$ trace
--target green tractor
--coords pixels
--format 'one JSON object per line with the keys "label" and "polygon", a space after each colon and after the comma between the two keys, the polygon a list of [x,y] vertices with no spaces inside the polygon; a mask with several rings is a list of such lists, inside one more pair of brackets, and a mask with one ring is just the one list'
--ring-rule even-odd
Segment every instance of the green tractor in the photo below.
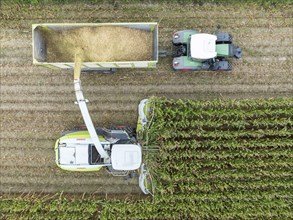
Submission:
{"label": "green tractor", "polygon": [[174,33],[172,41],[174,50],[173,53],[174,58],[173,61],[173,68],[176,70],[186,71],[193,70],[228,71],[232,69],[231,63],[226,60],[226,58],[233,57],[237,59],[241,58],[242,52],[240,48],[232,44],[232,36],[227,33],[218,33],[214,35],[204,33],[200,33],[194,30],[183,30]]}

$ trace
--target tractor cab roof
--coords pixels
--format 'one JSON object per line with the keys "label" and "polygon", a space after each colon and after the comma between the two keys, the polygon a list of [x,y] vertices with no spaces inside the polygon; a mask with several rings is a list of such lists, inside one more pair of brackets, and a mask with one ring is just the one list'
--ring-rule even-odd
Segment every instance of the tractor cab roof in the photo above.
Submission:
{"label": "tractor cab roof", "polygon": [[199,34],[195,34],[191,36],[190,49],[191,57],[195,59],[200,59],[202,60],[209,59],[213,58],[217,56],[216,47],[216,41],[217,37],[214,35],[201,33]]}

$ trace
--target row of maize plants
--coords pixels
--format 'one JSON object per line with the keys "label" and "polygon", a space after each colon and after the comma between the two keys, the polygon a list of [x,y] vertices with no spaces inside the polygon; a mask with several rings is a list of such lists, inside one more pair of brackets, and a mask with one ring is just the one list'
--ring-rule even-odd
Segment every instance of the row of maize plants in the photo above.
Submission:
{"label": "row of maize plants", "polygon": [[29,195],[22,196],[4,195],[0,196],[0,219],[9,219],[13,220],[18,219],[62,219],[66,220],[71,219],[87,219],[95,217],[98,217],[100,208],[102,204],[101,200],[87,198],[87,199],[81,197],[75,198],[67,198],[63,196],[58,194],[54,195],[41,195],[43,196]]}
{"label": "row of maize plants", "polygon": [[144,147],[157,147],[158,151],[147,151],[144,155],[144,159],[151,174],[155,188],[155,193],[152,200],[142,201],[136,201],[130,204],[119,201],[109,204],[102,209],[102,217],[111,216],[123,219],[159,219],[230,218],[273,218],[285,219],[292,217],[293,193],[293,99],[252,100],[217,100],[211,101],[173,100],[151,97],[153,113],[153,119],[147,130],[144,131]]}

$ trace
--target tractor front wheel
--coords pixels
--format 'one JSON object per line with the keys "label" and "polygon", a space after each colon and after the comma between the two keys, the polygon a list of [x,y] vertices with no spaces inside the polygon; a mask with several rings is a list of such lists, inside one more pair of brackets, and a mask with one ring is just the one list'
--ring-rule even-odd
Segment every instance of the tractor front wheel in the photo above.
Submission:
{"label": "tractor front wheel", "polygon": [[216,44],[232,44],[233,40],[232,34],[231,36],[229,33],[220,33],[216,34],[217,37]]}

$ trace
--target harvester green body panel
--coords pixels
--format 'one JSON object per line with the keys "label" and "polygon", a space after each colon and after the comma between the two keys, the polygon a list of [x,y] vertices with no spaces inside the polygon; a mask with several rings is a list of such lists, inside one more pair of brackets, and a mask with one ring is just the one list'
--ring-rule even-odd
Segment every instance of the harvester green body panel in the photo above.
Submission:
{"label": "harvester green body panel", "polygon": [[[60,140],[69,139],[76,139],[81,138],[79,139],[86,138],[91,138],[89,132],[87,131],[73,131],[73,132],[66,134],[60,138]],[[102,141],[106,141],[104,137],[102,136],[98,136],[99,140]]]}

